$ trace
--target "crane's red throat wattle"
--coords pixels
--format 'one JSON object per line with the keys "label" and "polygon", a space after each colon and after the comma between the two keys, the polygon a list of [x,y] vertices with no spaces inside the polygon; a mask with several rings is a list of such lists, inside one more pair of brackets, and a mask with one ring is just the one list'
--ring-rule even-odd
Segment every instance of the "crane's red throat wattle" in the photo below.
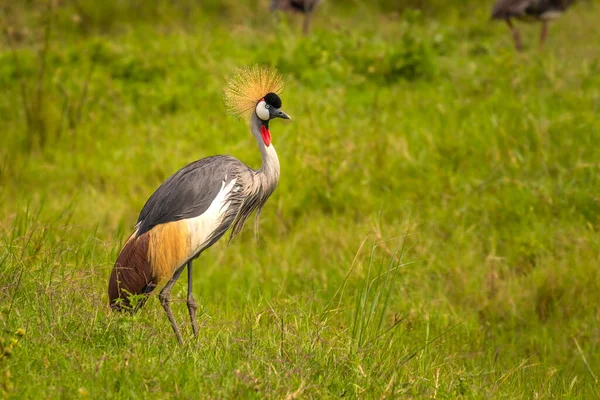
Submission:
{"label": "crane's red throat wattle", "polygon": [[270,133],[268,129],[265,125],[261,125],[261,132],[262,138],[266,146],[270,146],[271,141],[271,137]]}

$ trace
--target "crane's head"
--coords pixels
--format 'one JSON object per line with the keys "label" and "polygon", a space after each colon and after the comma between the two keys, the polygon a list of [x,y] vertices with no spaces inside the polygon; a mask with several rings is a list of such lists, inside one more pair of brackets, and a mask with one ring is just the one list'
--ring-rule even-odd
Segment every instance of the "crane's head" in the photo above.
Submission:
{"label": "crane's head", "polygon": [[257,116],[261,121],[266,122],[274,118],[291,119],[291,117],[281,110],[282,101],[278,95],[272,92],[269,92],[257,103],[255,108],[255,112]]}
{"label": "crane's head", "polygon": [[224,91],[224,97],[227,108],[231,114],[248,118],[255,114],[258,119],[264,122],[276,118],[291,119],[288,115],[280,110],[282,104],[279,95],[283,89],[284,84],[282,76],[272,67],[255,65],[251,67],[247,67],[239,70],[237,74],[230,79]]}
{"label": "crane's head", "polygon": [[282,77],[275,69],[267,66],[252,66],[240,70],[228,83],[224,91],[226,106],[232,115],[248,117],[254,126],[253,131],[259,127],[263,142],[269,147],[271,139],[268,127],[269,121],[275,118],[292,119],[280,109],[282,103],[279,94],[283,90],[284,83]]}
{"label": "crane's head", "polygon": [[268,123],[271,119],[278,118],[286,119],[290,120],[292,118],[281,109],[282,102],[278,95],[272,92],[269,92],[257,103],[254,112],[260,121],[260,130],[263,141],[268,148],[271,142],[271,136],[268,127]]}

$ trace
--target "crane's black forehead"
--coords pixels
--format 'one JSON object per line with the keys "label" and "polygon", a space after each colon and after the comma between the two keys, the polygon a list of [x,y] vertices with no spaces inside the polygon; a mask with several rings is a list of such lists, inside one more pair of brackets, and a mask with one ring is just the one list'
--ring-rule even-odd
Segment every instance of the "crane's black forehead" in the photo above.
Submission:
{"label": "crane's black forehead", "polygon": [[280,98],[277,94],[271,92],[264,96],[264,98],[265,102],[273,107],[277,108],[281,108],[282,102]]}

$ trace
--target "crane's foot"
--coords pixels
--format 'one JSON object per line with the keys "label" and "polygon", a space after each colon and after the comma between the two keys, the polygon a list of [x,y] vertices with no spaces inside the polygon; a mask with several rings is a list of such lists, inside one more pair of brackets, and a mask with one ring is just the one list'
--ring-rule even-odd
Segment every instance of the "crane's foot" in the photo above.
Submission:
{"label": "crane's foot", "polygon": [[192,326],[193,332],[195,338],[198,338],[198,328],[196,312],[197,312],[197,304],[193,296],[189,296],[187,300],[187,305],[189,313]]}
{"label": "crane's foot", "polygon": [[543,21],[542,24],[540,36],[540,48],[543,47],[544,44],[547,38],[548,32],[548,23],[547,21]]}
{"label": "crane's foot", "polygon": [[188,286],[187,305],[189,313],[193,331],[194,337],[197,338],[198,336],[198,329],[196,313],[197,309],[197,304],[194,298],[193,293],[193,260],[189,260],[187,264],[188,276]]}
{"label": "crane's foot", "polygon": [[178,327],[170,307],[170,290],[166,292],[163,290],[159,296],[162,305],[166,313],[171,324],[173,330],[180,345],[182,345],[183,341]]}
{"label": "crane's foot", "polygon": [[305,16],[303,24],[303,33],[306,37],[309,33],[310,29],[310,13],[307,13]]}
{"label": "crane's foot", "polygon": [[522,51],[522,44],[519,30],[515,27],[510,19],[506,19],[506,22],[508,26],[511,31],[515,44],[515,48],[520,52]]}
{"label": "crane's foot", "polygon": [[171,292],[172,288],[184,269],[180,268],[179,270],[175,272],[173,276],[168,282],[162,290],[159,296],[160,301],[168,317],[174,332],[180,345],[182,345],[183,341],[179,329],[177,325],[170,306],[170,300]]}

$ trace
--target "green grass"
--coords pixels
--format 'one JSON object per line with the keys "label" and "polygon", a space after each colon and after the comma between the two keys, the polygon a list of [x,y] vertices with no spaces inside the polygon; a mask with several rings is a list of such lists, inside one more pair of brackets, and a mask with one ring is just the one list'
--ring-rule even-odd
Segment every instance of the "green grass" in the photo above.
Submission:
{"label": "green grass", "polygon": [[[536,49],[538,26],[521,25],[527,50],[516,54],[505,26],[487,21],[488,4],[433,11],[382,13],[357,1],[349,7],[327,1],[315,18],[312,36],[300,37],[299,20],[286,16],[277,25],[261,2],[207,1],[204,9],[184,0],[147,7],[136,1],[107,3],[65,1],[50,13],[36,1],[20,7],[7,2],[1,18],[6,34],[0,48],[0,287],[0,395],[12,398],[340,398],[594,398],[599,396],[600,355],[600,118],[600,6],[582,2],[551,26],[547,47]],[[258,243],[250,226],[232,244],[218,243],[195,262],[194,292],[199,304],[200,338],[193,341],[185,304],[185,278],[175,286],[173,307],[186,341],[179,347],[155,295],[136,316],[116,315],[108,309],[106,290],[111,267],[145,200],[164,179],[188,162],[210,155],[228,153],[257,168],[261,157],[244,123],[224,114],[221,89],[237,67],[257,62],[275,64],[288,79],[282,107],[293,117],[292,123],[274,122],[271,129],[282,167],[281,184],[262,212]],[[50,36],[44,53],[44,26],[50,14]]]}

